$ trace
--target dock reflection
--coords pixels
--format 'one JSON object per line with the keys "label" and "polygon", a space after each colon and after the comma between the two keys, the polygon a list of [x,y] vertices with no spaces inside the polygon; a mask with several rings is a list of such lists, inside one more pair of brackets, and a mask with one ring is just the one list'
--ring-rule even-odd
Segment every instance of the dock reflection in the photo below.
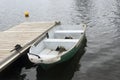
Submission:
{"label": "dock reflection", "polygon": [[[75,71],[79,70],[80,66],[81,66],[80,63],[80,59],[85,52],[85,49],[87,41],[86,38],[83,42],[82,46],[81,47],[78,52],[77,52],[73,58],[68,61],[65,62],[57,65],[50,69],[45,71],[45,70],[42,69],[41,66],[37,66],[37,65],[31,63],[28,59],[27,54],[26,54],[22,56],[12,64],[6,69],[2,72],[0,74],[0,80],[70,80],[73,76]],[[29,51],[24,52],[26,53]]]}

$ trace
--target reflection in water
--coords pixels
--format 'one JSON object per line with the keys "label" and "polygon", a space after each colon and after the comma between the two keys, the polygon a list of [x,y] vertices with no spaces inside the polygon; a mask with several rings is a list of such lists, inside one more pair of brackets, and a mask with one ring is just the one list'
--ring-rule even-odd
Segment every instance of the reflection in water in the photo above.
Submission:
{"label": "reflection in water", "polygon": [[[87,8],[89,8],[88,18],[89,16],[89,21],[88,25],[93,27],[88,27],[87,34],[87,39],[88,39],[86,51],[85,55],[82,57],[81,62],[80,60],[82,66],[80,67],[80,71],[75,72],[73,79],[74,80],[81,80],[79,79],[86,80],[106,80],[115,80],[113,79],[119,80],[118,74],[120,74],[120,71],[118,71],[118,67],[120,67],[120,65],[116,65],[120,63],[120,58],[119,52],[120,44],[120,30],[119,32],[120,26],[119,28],[120,23],[118,18],[120,17],[120,16],[118,16],[120,10],[120,6],[119,8],[118,5],[120,2],[119,0],[110,0],[112,1],[106,0],[90,0],[89,5],[91,5]],[[116,23],[117,21],[117,25]],[[78,76],[79,75],[81,76]]]}
{"label": "reflection in water", "polygon": [[79,24],[82,22],[83,23],[89,23],[89,17],[88,16],[90,4],[89,6],[90,3],[89,0],[76,0],[75,3],[75,14],[74,12],[75,16],[73,19],[74,23]]}
{"label": "reflection in water", "polygon": [[[33,67],[35,66],[31,63],[29,61],[26,54],[24,55],[22,56],[9,66],[3,71],[0,73],[0,80],[20,80],[24,78],[26,76],[22,75],[21,77],[21,75],[22,68],[24,68],[28,69],[32,67]],[[29,52],[27,51],[25,51],[25,53]]]}
{"label": "reflection in water", "polygon": [[80,59],[83,54],[85,53],[86,40],[86,38],[83,42],[82,46],[76,54],[72,59],[68,61],[57,65],[51,69],[46,71],[42,70],[42,69],[39,65],[37,68],[37,80],[70,80],[73,76],[75,71],[79,70],[80,65],[79,62]]}
{"label": "reflection in water", "polygon": [[26,69],[25,67],[23,68],[22,69],[21,75],[20,73],[22,79],[25,80],[36,80],[36,67],[37,66]]}
{"label": "reflection in water", "polygon": [[[83,42],[83,43],[81,47],[78,52],[77,52],[73,58],[66,62],[59,64],[52,68],[46,71],[41,68],[41,66],[37,66],[29,62],[29,61],[26,54],[21,57],[21,58],[16,61],[10,66],[9,67],[8,69],[2,72],[2,74],[0,74],[0,80],[70,80],[73,76],[75,71],[79,70],[80,65],[79,62],[79,61],[81,57],[85,52],[86,42],[86,38]],[[25,53],[27,53],[26,51]]]}

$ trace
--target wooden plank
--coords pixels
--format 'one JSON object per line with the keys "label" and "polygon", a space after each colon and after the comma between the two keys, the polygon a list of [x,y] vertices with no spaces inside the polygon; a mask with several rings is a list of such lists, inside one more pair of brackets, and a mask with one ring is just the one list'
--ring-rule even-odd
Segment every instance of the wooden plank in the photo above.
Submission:
{"label": "wooden plank", "polygon": [[53,23],[55,22],[50,23],[52,22],[48,22],[47,24],[44,22],[33,22],[29,23],[25,22],[27,23],[23,23],[12,28],[4,32],[15,31],[41,31],[49,29],[52,25],[55,25]]}
{"label": "wooden plank", "polygon": [[[24,45],[31,41],[43,33],[41,32],[4,32],[6,33],[1,33],[0,38],[0,46],[1,44],[0,49],[5,49],[3,48],[9,49],[7,48],[11,49],[17,44],[19,44],[23,46]],[[8,36],[8,34],[9,34],[9,35]]]}
{"label": "wooden plank", "polygon": [[11,55],[10,52],[10,50],[8,49],[0,49],[0,61],[2,61]]}

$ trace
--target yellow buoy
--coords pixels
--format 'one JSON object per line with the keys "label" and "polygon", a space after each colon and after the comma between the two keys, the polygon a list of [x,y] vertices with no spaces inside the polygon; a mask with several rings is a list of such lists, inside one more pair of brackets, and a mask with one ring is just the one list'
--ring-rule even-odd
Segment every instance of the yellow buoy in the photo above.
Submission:
{"label": "yellow buoy", "polygon": [[29,17],[29,12],[27,11],[24,12],[25,17]]}

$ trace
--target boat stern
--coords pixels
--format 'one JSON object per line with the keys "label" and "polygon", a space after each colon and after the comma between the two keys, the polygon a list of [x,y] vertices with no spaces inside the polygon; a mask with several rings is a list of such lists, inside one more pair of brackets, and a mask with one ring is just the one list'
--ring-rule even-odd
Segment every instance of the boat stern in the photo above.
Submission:
{"label": "boat stern", "polygon": [[28,53],[28,57],[31,62],[37,64],[44,64],[42,63],[46,64],[50,64],[55,63],[61,60],[61,57],[59,56],[53,57],[55,56],[49,56],[49,59],[48,56],[44,56],[46,55],[39,57],[41,56],[30,54],[32,53]]}

